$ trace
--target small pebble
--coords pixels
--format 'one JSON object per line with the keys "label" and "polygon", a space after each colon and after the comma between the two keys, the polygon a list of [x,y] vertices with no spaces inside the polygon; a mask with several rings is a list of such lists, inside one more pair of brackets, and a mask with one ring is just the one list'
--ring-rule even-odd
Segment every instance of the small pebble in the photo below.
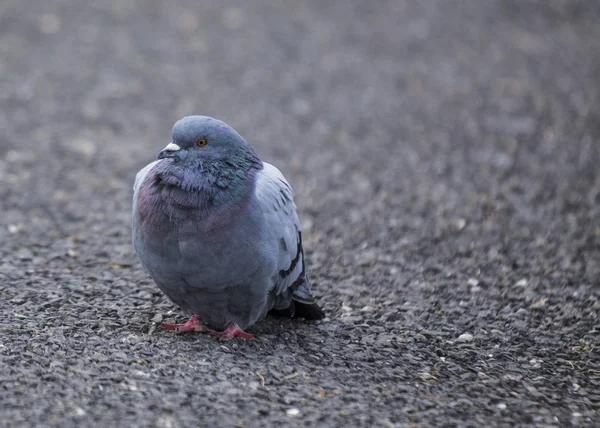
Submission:
{"label": "small pebble", "polygon": [[342,302],[340,309],[344,312],[351,312],[352,310],[352,308],[351,307],[346,305],[346,304]]}
{"label": "small pebble", "polygon": [[524,287],[526,286],[528,282],[527,279],[521,279],[515,283],[515,286],[518,287]]}
{"label": "small pebble", "polygon": [[75,416],[82,416],[86,415],[86,411],[83,409],[79,407],[75,407],[73,412]]}
{"label": "small pebble", "polygon": [[291,408],[287,410],[286,413],[288,416],[295,417],[299,415],[300,415],[300,413],[299,409],[295,408]]}
{"label": "small pebble", "polygon": [[501,410],[505,410],[507,407],[508,406],[504,403],[499,403],[498,405],[497,403],[497,408]]}
{"label": "small pebble", "polygon": [[460,231],[465,228],[467,223],[465,219],[461,218],[460,218],[453,220],[453,224],[456,229],[456,230]]}
{"label": "small pebble", "polygon": [[460,342],[469,342],[473,340],[474,338],[472,334],[468,333],[463,333],[456,339]]}

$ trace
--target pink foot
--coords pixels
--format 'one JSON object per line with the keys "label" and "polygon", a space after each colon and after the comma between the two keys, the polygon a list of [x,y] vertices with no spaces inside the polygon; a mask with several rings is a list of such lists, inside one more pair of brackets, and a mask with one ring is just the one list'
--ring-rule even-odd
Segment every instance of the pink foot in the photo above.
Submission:
{"label": "pink foot", "polygon": [[201,332],[206,330],[206,328],[201,322],[198,316],[194,315],[184,324],[162,324],[163,329],[171,330],[175,330],[175,334],[183,334],[197,332]]}
{"label": "pink foot", "polygon": [[238,337],[248,340],[253,339],[254,335],[245,332],[236,325],[232,323],[225,330],[221,332],[212,330],[210,333],[212,336],[219,337],[223,341],[227,341],[232,339]]}

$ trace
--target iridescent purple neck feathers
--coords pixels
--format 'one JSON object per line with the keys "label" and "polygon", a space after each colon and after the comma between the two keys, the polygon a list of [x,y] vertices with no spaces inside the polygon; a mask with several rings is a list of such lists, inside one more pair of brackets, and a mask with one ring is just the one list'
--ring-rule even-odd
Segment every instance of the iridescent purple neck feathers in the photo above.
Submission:
{"label": "iridescent purple neck feathers", "polygon": [[264,167],[259,158],[246,158],[231,160],[211,160],[194,164],[187,164],[165,159],[157,163],[149,172],[140,188],[138,199],[140,220],[143,226],[161,229],[169,226],[169,224],[191,228],[190,232],[199,231],[207,231],[227,225],[246,205],[254,188],[256,173]]}

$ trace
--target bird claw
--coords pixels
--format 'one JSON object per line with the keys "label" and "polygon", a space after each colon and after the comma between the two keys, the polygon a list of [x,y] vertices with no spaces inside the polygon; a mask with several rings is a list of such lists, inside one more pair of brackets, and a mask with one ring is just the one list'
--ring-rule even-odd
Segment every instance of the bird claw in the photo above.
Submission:
{"label": "bird claw", "polygon": [[[170,324],[166,323],[161,326],[163,329],[170,330],[174,330],[177,335],[184,334],[208,331],[207,327],[203,325],[200,319],[197,315],[193,315],[185,324]],[[224,331],[218,331],[210,330],[210,335],[217,337],[222,341],[227,341],[238,337],[247,340],[253,339],[254,335],[245,332],[236,325],[231,323]]]}
{"label": "bird claw", "polygon": [[170,330],[174,330],[176,334],[183,334],[206,331],[207,328],[202,324],[198,316],[194,315],[184,324],[168,324],[166,323],[161,326],[164,329]]}
{"label": "bird claw", "polygon": [[217,337],[222,341],[228,341],[236,337],[238,337],[246,340],[250,340],[254,338],[254,335],[245,332],[236,325],[231,323],[224,331],[219,332],[214,330],[210,332],[210,335]]}

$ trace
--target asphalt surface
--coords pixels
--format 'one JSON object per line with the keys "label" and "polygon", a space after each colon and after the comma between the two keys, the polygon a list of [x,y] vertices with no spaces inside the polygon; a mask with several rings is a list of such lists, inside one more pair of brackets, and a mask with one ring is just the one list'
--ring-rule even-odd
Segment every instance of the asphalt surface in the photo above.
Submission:
{"label": "asphalt surface", "polygon": [[[600,4],[597,0],[361,1],[247,1],[215,2],[2,0],[0,12],[0,426],[257,427],[284,426],[371,426],[378,427],[479,426],[600,426],[600,112]],[[280,167],[296,191],[315,294],[329,316],[317,323],[271,318],[251,329],[257,340],[222,343],[206,335],[179,337],[156,328],[161,320],[185,320],[180,311],[164,298],[142,270],[130,245],[130,208],[134,175],[170,141],[171,124],[186,114],[207,114],[227,121],[253,144],[263,159]]]}

